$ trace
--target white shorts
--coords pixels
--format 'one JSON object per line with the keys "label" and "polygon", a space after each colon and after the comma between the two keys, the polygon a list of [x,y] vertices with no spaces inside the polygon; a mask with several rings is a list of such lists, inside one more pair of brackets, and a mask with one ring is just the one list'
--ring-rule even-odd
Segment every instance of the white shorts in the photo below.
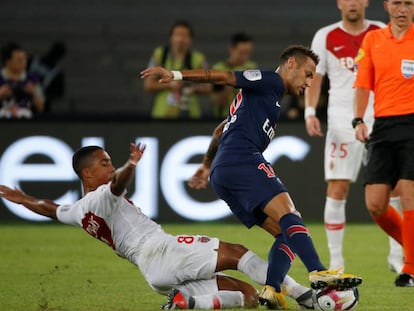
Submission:
{"label": "white shorts", "polygon": [[355,131],[352,129],[341,129],[328,129],[325,144],[324,171],[325,169],[325,180],[340,180],[338,179],[348,180],[352,182],[356,181],[361,165],[365,161],[366,155],[366,150],[364,144],[355,139]]}
{"label": "white shorts", "polygon": [[218,238],[212,238],[204,236],[197,236],[183,235],[179,236],[163,235],[160,237],[155,237],[148,240],[141,246],[136,262],[142,273],[149,284],[154,290],[161,294],[166,294],[173,288],[177,288],[191,281],[204,280],[210,280],[210,282],[203,282],[207,287],[216,286],[208,291],[217,290],[216,277],[215,273],[217,262],[219,242]]}

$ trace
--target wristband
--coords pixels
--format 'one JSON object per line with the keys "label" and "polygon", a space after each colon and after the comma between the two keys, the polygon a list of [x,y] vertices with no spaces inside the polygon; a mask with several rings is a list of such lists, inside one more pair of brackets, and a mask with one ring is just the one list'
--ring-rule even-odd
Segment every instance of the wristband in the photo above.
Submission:
{"label": "wristband", "polygon": [[133,166],[136,166],[138,164],[136,163],[135,163],[131,160],[129,160],[128,163]]}
{"label": "wristband", "polygon": [[174,70],[170,72],[173,74],[173,79],[174,81],[178,81],[183,80],[183,76],[181,72],[180,71],[176,71]]}
{"label": "wristband", "polygon": [[308,117],[312,116],[315,116],[316,114],[316,112],[315,107],[313,107],[309,106],[305,108],[304,117],[305,121]]}

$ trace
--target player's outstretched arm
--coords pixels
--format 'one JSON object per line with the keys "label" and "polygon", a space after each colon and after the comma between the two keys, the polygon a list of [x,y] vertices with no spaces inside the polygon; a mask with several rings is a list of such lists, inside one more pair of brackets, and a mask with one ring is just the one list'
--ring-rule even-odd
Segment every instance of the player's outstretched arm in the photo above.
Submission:
{"label": "player's outstretched arm", "polygon": [[136,146],[134,143],[130,143],[130,156],[128,160],[121,168],[117,169],[111,183],[111,191],[113,194],[118,196],[122,195],[128,185],[131,181],[135,173],[135,168],[137,164],[141,158],[144,152],[146,145],[139,143]]}
{"label": "player's outstretched arm", "polygon": [[12,189],[4,185],[0,185],[0,196],[8,200],[17,204],[20,204],[24,206],[28,209],[38,214],[52,218],[57,220],[56,214],[56,210],[58,205],[52,201],[43,199],[39,199],[28,195],[18,189]]}
{"label": "player's outstretched arm", "polygon": [[226,85],[236,87],[236,77],[233,71],[216,70],[212,70],[198,69],[194,70],[172,71],[166,69],[161,67],[152,67],[141,71],[141,78],[143,79],[154,76],[159,78],[158,83],[169,83],[173,81],[183,80],[195,82],[206,83],[210,83]]}
{"label": "player's outstretched arm", "polygon": [[228,120],[225,120],[219,124],[215,129],[213,133],[212,138],[207,151],[203,159],[202,163],[195,173],[191,178],[188,183],[189,187],[195,189],[203,189],[207,187],[208,182],[208,178],[210,174],[210,170],[211,164],[215,156],[218,149],[218,144],[223,132],[223,129]]}

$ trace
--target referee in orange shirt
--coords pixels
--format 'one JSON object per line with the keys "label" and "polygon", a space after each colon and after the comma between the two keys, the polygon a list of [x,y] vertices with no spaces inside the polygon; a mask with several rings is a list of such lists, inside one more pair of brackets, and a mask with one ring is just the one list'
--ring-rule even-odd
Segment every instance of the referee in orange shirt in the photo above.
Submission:
{"label": "referee in orange shirt", "polygon": [[[406,287],[414,287],[414,93],[414,0],[389,0],[384,2],[384,7],[390,18],[390,22],[387,27],[369,32],[365,37],[356,60],[358,68],[355,84],[354,111],[355,115],[352,124],[356,131],[356,138],[362,142],[367,142],[368,154],[368,161],[365,179],[365,198],[367,207],[373,218],[382,229],[396,240],[403,245],[405,256],[405,263],[401,272],[395,281],[395,286]],[[370,136],[362,118],[366,108],[370,90],[374,90],[375,98],[374,106],[375,116],[375,123]],[[398,183],[401,190],[401,201],[403,209],[403,217],[395,209],[387,208],[391,189]]]}

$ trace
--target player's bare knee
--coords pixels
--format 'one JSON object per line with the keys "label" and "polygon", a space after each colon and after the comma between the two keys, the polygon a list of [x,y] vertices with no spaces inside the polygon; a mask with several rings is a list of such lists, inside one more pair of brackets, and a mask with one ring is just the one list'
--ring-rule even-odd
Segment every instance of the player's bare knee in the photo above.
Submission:
{"label": "player's bare knee", "polygon": [[222,252],[226,254],[230,254],[233,256],[231,257],[239,258],[243,256],[248,250],[246,247],[240,244],[236,244],[225,242],[220,242],[219,251],[220,252]]}
{"label": "player's bare knee", "polygon": [[370,203],[372,204],[367,204],[367,206],[368,210],[372,217],[378,217],[385,213],[387,209],[388,205],[386,204],[380,204]]}
{"label": "player's bare knee", "polygon": [[328,183],[327,192],[327,196],[333,199],[338,200],[345,200],[348,194],[349,190],[349,181],[347,180],[330,180]]}

